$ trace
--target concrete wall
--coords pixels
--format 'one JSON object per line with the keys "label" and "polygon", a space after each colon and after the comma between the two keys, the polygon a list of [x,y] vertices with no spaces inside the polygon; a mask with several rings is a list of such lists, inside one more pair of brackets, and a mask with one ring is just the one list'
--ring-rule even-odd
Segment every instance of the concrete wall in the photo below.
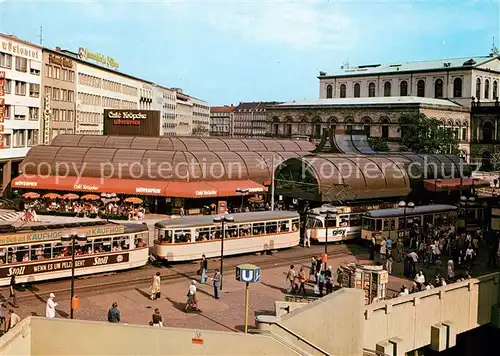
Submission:
{"label": "concrete wall", "polygon": [[[35,356],[40,355],[62,356],[71,355],[193,355],[290,355],[291,353],[289,349],[267,336],[253,335],[246,335],[242,333],[210,331],[206,330],[194,330],[171,328],[155,328],[147,326],[142,326],[85,321],[56,319],[51,320],[43,318],[31,317],[31,355]],[[197,344],[192,338],[202,340],[202,344]],[[0,355],[7,355],[7,353],[3,353],[0,348]],[[9,353],[8,355],[17,355],[14,353]],[[29,355],[29,351],[23,355]]]}
{"label": "concrete wall", "polygon": [[0,337],[0,355],[18,356],[22,356],[31,355],[31,331],[30,318],[28,318],[23,320],[12,329],[12,330]]}
{"label": "concrete wall", "polygon": [[365,312],[365,322],[364,347],[368,349],[375,349],[377,344],[398,337],[398,352],[408,352],[431,344],[431,328],[435,325],[452,321],[454,334],[458,334],[491,322],[492,307],[499,303],[500,275],[496,273],[478,278],[454,283],[443,287],[437,288],[411,295],[380,302],[366,307]]}

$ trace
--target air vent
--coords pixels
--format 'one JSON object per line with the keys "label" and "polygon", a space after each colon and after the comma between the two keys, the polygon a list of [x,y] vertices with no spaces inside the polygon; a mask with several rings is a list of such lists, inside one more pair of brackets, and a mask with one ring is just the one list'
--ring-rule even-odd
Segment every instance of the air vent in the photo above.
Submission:
{"label": "air vent", "polygon": [[402,65],[400,64],[392,64],[394,65],[392,65],[388,66],[393,68],[395,67],[399,67]]}
{"label": "air vent", "polygon": [[469,60],[463,63],[463,66],[472,66],[476,64],[476,63],[473,59],[469,59]]}
{"label": "air vent", "polygon": [[381,66],[381,64],[373,64],[371,65],[361,65],[357,67],[359,68],[375,68]]}
{"label": "air vent", "polygon": [[451,63],[449,62],[445,63],[443,63],[443,64],[445,68],[449,68],[451,65]]}

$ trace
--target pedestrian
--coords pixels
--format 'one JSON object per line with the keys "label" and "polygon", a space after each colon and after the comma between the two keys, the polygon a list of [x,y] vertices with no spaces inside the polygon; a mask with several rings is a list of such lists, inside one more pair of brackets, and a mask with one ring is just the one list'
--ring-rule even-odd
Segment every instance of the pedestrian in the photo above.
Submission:
{"label": "pedestrian", "polygon": [[153,276],[150,292],[151,294],[150,299],[153,300],[159,299],[161,296],[161,276],[160,272],[158,272]]}
{"label": "pedestrian", "polygon": [[118,309],[118,304],[115,302],[113,302],[112,306],[108,311],[108,322],[113,323],[119,323],[120,321],[120,312]]}
{"label": "pedestrian", "polygon": [[[193,308],[197,311],[201,311],[198,306],[197,294],[196,281],[194,280],[193,279],[189,287],[189,289],[187,295],[188,298],[184,311],[187,312],[189,307]],[[215,271],[218,272],[218,270]]]}
{"label": "pedestrian", "polygon": [[316,270],[316,266],[318,262],[314,256],[313,256],[311,260],[311,264],[309,274],[309,280],[312,281],[314,280],[314,278]]}
{"label": "pedestrian", "polygon": [[46,307],[46,317],[49,318],[55,318],[56,316],[56,308],[58,305],[59,304],[54,301],[55,297],[54,293],[50,293],[48,300],[47,298]]}
{"label": "pedestrian", "polygon": [[449,259],[447,265],[447,276],[448,280],[452,280],[455,276],[454,265],[454,261],[451,259]]}
{"label": "pedestrian", "polygon": [[374,260],[375,256],[375,253],[376,241],[374,237],[372,237],[371,240],[369,248],[369,254],[370,252],[369,259],[370,260]]}
{"label": "pedestrian", "polygon": [[319,272],[318,271],[316,276],[319,293],[319,296],[322,297],[323,295],[324,282],[325,280],[324,275],[324,271],[323,273]]}
{"label": "pedestrian", "polygon": [[216,299],[220,299],[220,295],[221,279],[221,274],[219,270],[220,269],[216,269],[214,275],[213,279],[212,277],[214,292],[214,298]]}
{"label": "pedestrian", "polygon": [[329,266],[327,270],[325,272],[325,280],[326,294],[329,294],[333,292],[333,279],[332,266]]}
{"label": "pedestrian", "polygon": [[311,233],[312,235],[311,229],[306,229],[306,233],[305,233],[303,246],[306,247],[310,248]]}
{"label": "pedestrian", "polygon": [[421,290],[422,290],[426,280],[425,281],[425,276],[424,276],[422,271],[421,271],[416,275],[414,280],[417,285],[418,289]]}
{"label": "pedestrian", "polygon": [[0,337],[7,329],[7,323],[5,315],[3,309],[1,309],[5,306],[2,304],[0,307]]}
{"label": "pedestrian", "polygon": [[409,276],[411,276],[415,275],[416,271],[416,265],[418,261],[418,256],[416,252],[412,251],[407,256],[408,258]]}
{"label": "pedestrian", "polygon": [[386,250],[387,256],[392,255],[392,240],[389,236],[386,241]]}
{"label": "pedestrian", "polygon": [[205,254],[203,254],[202,257],[202,259],[200,263],[200,271],[201,279],[200,283],[203,284],[205,284],[207,279],[207,271],[208,269],[207,264],[207,260]]}
{"label": "pedestrian", "polygon": [[294,291],[294,285],[296,276],[296,272],[294,269],[294,265],[291,265],[286,276],[286,291],[288,295]]}
{"label": "pedestrian", "polygon": [[15,313],[13,309],[9,309],[9,321],[8,330],[12,329],[14,326],[18,324],[21,320],[20,316]]}
{"label": "pedestrian", "polygon": [[385,238],[383,238],[380,244],[380,248],[379,252],[381,260],[385,260],[387,251],[386,246],[386,242]]}
{"label": "pedestrian", "polygon": [[392,273],[392,269],[393,259],[392,255],[388,255],[388,257],[385,264],[385,268],[389,275],[393,274]]}
{"label": "pedestrian", "polygon": [[10,285],[10,293],[9,300],[11,297],[13,301],[12,304],[14,308],[18,308],[16,294],[17,283],[16,280],[15,275],[13,275],[11,276]]}
{"label": "pedestrian", "polygon": [[158,327],[163,327],[163,324],[162,317],[158,308],[155,308],[154,314],[152,316],[152,320],[150,323],[151,326]]}
{"label": "pedestrian", "polygon": [[298,275],[299,283],[298,294],[300,295],[302,291],[302,295],[306,295],[305,284],[305,283],[307,280],[306,274],[303,267],[302,266],[300,270]]}

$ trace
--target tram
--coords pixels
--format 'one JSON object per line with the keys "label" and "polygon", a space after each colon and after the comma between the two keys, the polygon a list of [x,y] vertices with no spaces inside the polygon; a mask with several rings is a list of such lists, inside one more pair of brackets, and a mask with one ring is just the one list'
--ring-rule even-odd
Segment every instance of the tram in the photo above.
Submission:
{"label": "tram", "polygon": [[[300,240],[300,219],[298,213],[287,211],[267,211],[261,212],[237,213],[223,216],[234,218],[232,222],[224,222],[224,256],[226,256],[281,249],[297,246]],[[154,254],[156,258],[173,262],[189,261],[200,259],[203,254],[208,258],[213,257],[220,257],[221,251],[222,224],[214,222],[214,216],[199,216],[165,220],[155,223]]]}
{"label": "tram", "polygon": [[402,208],[382,209],[370,211],[363,214],[361,235],[362,239],[370,241],[374,237],[378,245],[383,238],[390,238],[395,241],[406,236],[408,230],[414,227],[423,228],[430,224],[438,229],[448,230],[456,226],[457,218],[457,206],[437,204],[435,205],[428,205],[416,206],[412,208]]}
{"label": "tram", "polygon": [[67,277],[71,277],[72,259],[72,241],[63,241],[64,237],[77,236],[85,240],[75,242],[75,275],[80,276],[136,268],[144,265],[148,262],[149,252],[147,244],[149,232],[147,226],[140,224],[116,224],[104,221],[95,221],[81,223],[36,225],[17,227],[10,225],[0,225],[0,286],[9,285],[11,276],[15,274],[17,283],[30,283]]}
{"label": "tram", "polygon": [[[328,226],[328,243],[333,242],[338,242],[357,239],[361,237],[362,214],[367,211],[383,208],[395,207],[397,204],[387,203],[379,205],[347,206],[330,206],[326,205],[322,207],[309,210],[306,216],[306,233],[311,233],[311,240],[320,243],[326,243],[326,226]],[[327,215],[323,214],[324,211],[332,212]]]}

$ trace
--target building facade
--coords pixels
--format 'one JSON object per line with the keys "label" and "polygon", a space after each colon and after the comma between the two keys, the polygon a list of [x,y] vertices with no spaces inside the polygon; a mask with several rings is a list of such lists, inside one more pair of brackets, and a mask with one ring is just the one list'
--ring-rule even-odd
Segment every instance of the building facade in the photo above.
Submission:
{"label": "building facade", "polygon": [[500,58],[497,50],[494,46],[490,54],[491,55],[465,58],[401,63],[352,66],[345,64],[338,73],[331,74],[322,71],[318,77],[320,84],[320,98],[352,98],[402,96],[413,96],[442,99],[449,99],[465,106],[469,106],[472,98],[487,102],[493,102],[499,96],[500,74]]}
{"label": "building facade", "polygon": [[235,107],[233,105],[229,106],[210,107],[210,136],[232,136],[232,127],[234,116]]}
{"label": "building facade", "polygon": [[369,137],[379,137],[398,146],[401,138],[399,119],[402,115],[422,113],[429,117],[438,119],[446,129],[454,133],[459,142],[459,148],[465,158],[470,156],[470,110],[448,100],[416,97],[383,97],[377,98],[325,99],[289,102],[267,107],[268,130],[273,136],[280,137],[305,136],[318,139],[322,136],[324,130],[329,129],[364,130]]}
{"label": "building facade", "polygon": [[177,136],[189,136],[192,134],[193,126],[193,104],[190,97],[183,93],[181,89],[176,88],[176,106],[175,110],[176,124],[176,130],[175,132]]}
{"label": "building facade", "polygon": [[0,108],[1,112],[0,135],[2,139],[0,146],[0,180],[1,192],[4,193],[13,176],[17,176],[19,164],[31,147],[39,144],[41,89],[42,53],[42,47],[21,40],[14,36],[0,34],[0,79],[1,83]]}
{"label": "building facade", "polygon": [[491,103],[483,103],[475,101],[471,103],[471,161],[479,166],[480,170],[489,171],[495,170],[496,171],[500,170],[500,102],[498,101]]}
{"label": "building facade", "polygon": [[266,110],[267,106],[279,104],[276,102],[242,102],[234,109],[233,124],[233,135],[237,137],[265,137],[268,133],[268,124]]}
{"label": "building facade", "polygon": [[207,102],[204,101],[197,98],[191,97],[191,100],[193,104],[193,109],[192,113],[193,117],[192,122],[193,122],[192,135],[199,136],[208,136],[210,132],[210,108]]}
{"label": "building facade", "polygon": [[160,130],[160,135],[165,136],[175,136],[176,132],[176,93],[174,90],[164,87],[157,85],[153,85],[153,102],[152,104],[153,110],[160,110],[160,121],[161,125]]}
{"label": "building facade", "polygon": [[60,52],[44,48],[43,53],[41,105],[43,111],[41,117],[40,131],[41,135],[40,144],[49,144],[52,138],[60,134],[70,134],[74,133],[76,118],[76,108],[75,104],[76,94],[76,80],[77,62],[71,57]]}

